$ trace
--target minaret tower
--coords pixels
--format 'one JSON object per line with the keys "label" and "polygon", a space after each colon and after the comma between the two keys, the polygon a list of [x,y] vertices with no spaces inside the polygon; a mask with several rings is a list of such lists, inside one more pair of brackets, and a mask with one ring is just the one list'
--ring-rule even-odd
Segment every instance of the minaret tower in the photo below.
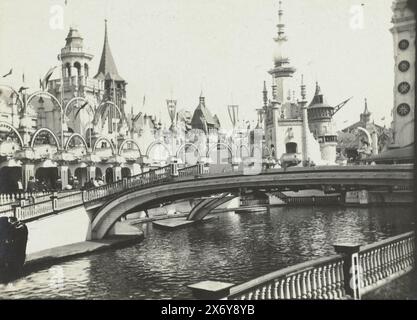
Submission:
{"label": "minaret tower", "polygon": [[272,94],[274,102],[278,102],[282,104],[286,102],[287,93],[291,88],[288,80],[292,77],[296,70],[296,69],[291,66],[287,52],[287,38],[285,34],[285,25],[283,21],[283,17],[282,0],[279,1],[278,19],[277,30],[278,28],[277,37],[273,38],[276,43],[273,59],[274,63],[274,67],[269,72],[272,77],[273,84],[272,86],[273,90]]}

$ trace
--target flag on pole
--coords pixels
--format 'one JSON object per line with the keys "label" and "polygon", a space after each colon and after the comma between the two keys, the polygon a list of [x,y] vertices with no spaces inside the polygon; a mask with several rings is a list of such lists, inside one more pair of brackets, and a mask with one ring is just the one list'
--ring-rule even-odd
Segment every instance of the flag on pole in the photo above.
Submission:
{"label": "flag on pole", "polygon": [[146,99],[146,95],[144,95],[143,98],[143,107],[145,105]]}
{"label": "flag on pole", "polygon": [[3,75],[3,79],[4,78],[12,74],[13,70],[12,67],[9,72],[7,74]]}
{"label": "flag on pole", "polygon": [[22,82],[25,83],[25,75],[26,74],[22,73]]}

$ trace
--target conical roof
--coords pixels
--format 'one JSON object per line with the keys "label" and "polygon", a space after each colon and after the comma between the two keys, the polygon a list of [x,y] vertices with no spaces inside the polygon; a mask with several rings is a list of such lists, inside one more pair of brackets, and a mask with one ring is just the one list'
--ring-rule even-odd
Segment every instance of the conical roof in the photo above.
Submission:
{"label": "conical roof", "polygon": [[324,98],[323,93],[322,95],[321,89],[317,81],[316,83],[316,87],[314,96],[308,108],[332,108],[334,107],[330,106]]}
{"label": "conical roof", "polygon": [[107,26],[107,20],[105,20],[105,35],[103,49],[100,62],[99,68],[95,78],[101,80],[106,80],[125,81],[119,74],[113,57],[111,51],[108,39]]}

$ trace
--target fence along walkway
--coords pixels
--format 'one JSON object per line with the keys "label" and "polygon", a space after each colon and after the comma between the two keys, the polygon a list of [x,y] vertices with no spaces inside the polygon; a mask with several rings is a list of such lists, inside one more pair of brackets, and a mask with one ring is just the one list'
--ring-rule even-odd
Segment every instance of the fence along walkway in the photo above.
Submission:
{"label": "fence along walkway", "polygon": [[360,299],[362,295],[382,286],[392,280],[413,270],[415,262],[415,232],[409,232],[364,246],[335,246],[338,254],[295,265],[257,278],[247,282],[230,288],[229,295],[223,299],[232,300],[306,299],[344,299],[349,298]]}
{"label": "fence along walkway", "polygon": [[[0,212],[0,216],[13,216],[24,222],[30,221],[42,217],[67,209],[95,201],[124,192],[129,189],[137,189],[146,188],[171,181],[173,179],[172,170],[172,166],[168,165],[160,168],[129,177],[119,181],[109,184],[83,191],[75,191],[55,194],[35,203],[11,206]],[[203,174],[203,166],[196,165],[178,170],[178,177],[194,176],[199,174]]]}

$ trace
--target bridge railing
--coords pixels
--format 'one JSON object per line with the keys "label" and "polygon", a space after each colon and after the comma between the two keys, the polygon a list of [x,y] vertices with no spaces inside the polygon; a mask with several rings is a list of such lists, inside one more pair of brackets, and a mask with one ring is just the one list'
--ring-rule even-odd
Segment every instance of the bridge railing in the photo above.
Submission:
{"label": "bridge railing", "polygon": [[338,254],[302,263],[282,269],[254,279],[242,284],[230,287],[228,295],[222,299],[231,300],[300,299],[339,299],[350,298],[359,299],[365,294],[412,270],[415,265],[415,249],[414,245],[415,237],[415,232],[409,232],[371,244],[362,246],[358,245],[334,245]]}
{"label": "bridge railing", "polygon": [[38,202],[39,203],[25,205],[21,207],[16,207],[17,210],[15,211],[14,215],[18,220],[25,221],[42,216],[53,213],[54,212],[53,201],[54,200],[46,200],[48,201]]}
{"label": "bridge railing", "polygon": [[240,285],[231,288],[230,294],[226,299],[233,300],[259,300],[292,299],[338,299],[343,298],[345,294],[344,287],[343,257],[339,255],[332,256],[318,259],[286,268],[252,280]]}
{"label": "bridge railing", "polygon": [[178,175],[181,179],[181,177],[194,176],[201,174],[200,171],[201,165],[199,164],[197,164],[195,165],[183,168],[178,170]]}

